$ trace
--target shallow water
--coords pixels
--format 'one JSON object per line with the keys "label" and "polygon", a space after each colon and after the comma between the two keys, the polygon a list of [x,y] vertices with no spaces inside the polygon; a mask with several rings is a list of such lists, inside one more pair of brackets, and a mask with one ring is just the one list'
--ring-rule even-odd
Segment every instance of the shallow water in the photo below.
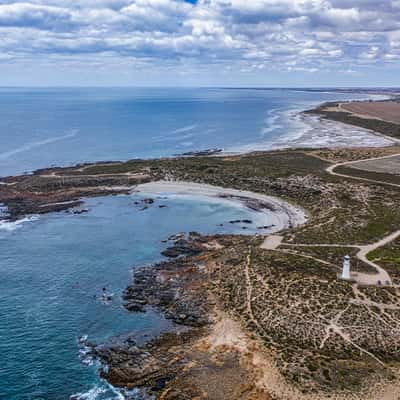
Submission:
{"label": "shallow water", "polygon": [[[133,202],[142,196],[135,195],[88,199],[85,206],[90,209],[89,213],[77,215],[65,213],[53,214],[17,225],[13,229],[0,229],[0,352],[2,359],[0,366],[0,399],[15,400],[40,399],[52,400],[65,399],[73,394],[82,393],[82,399],[106,399],[117,398],[116,394],[98,379],[95,366],[89,367],[80,363],[77,339],[83,335],[88,335],[89,340],[101,341],[112,336],[134,332],[139,337],[167,329],[171,325],[156,313],[138,314],[127,313],[120,307],[120,293],[130,283],[132,266],[147,264],[161,259],[160,252],[166,245],[160,241],[177,232],[195,230],[208,233],[227,232],[252,232],[242,230],[242,226],[228,223],[232,219],[253,219],[255,214],[242,208],[192,198],[178,197],[157,199],[154,205],[143,211]],[[113,303],[106,307],[94,297],[101,295],[103,287],[115,294]],[[162,203],[168,207],[159,208]]]}
{"label": "shallow water", "polygon": [[[76,393],[79,400],[100,400],[121,398],[117,392],[98,379],[95,365],[87,366],[80,362],[78,339],[83,334],[96,341],[133,332],[142,340],[171,326],[155,312],[137,315],[125,312],[120,306],[120,294],[131,280],[131,267],[155,262],[160,259],[160,251],[166,246],[160,242],[170,235],[182,231],[252,233],[251,229],[244,231],[242,226],[226,223],[238,219],[257,219],[254,214],[229,204],[177,197],[159,199],[148,209],[141,212],[130,195],[85,200],[90,213],[78,215],[64,213],[30,217],[14,223],[0,222],[0,355],[0,400],[62,400]],[[303,135],[312,144],[316,144],[314,126],[297,118],[293,111],[312,107],[322,101],[359,97],[347,94],[307,92],[288,90],[161,89],[16,89],[2,88],[0,92],[0,177],[53,165],[69,165],[77,162],[167,156],[188,151],[219,147],[228,150],[285,147],[293,143],[301,145]],[[104,287],[115,294],[113,303],[105,307],[97,298]],[[377,137],[354,129],[353,134],[358,144],[369,143]],[[336,140],[329,125],[317,139],[320,144]],[[167,208],[159,208],[159,204],[167,204]],[[0,214],[4,211],[0,203]]]}
{"label": "shallow water", "polygon": [[70,89],[26,89],[0,88],[0,176],[11,175],[53,165],[68,165],[78,162],[105,160],[118,160],[145,157],[169,156],[188,151],[215,148],[231,150],[250,149],[256,147],[266,149],[274,146],[283,147],[293,138],[297,138],[309,130],[308,124],[298,120],[292,112],[297,110],[310,108],[320,102],[361,97],[357,95],[323,92],[311,92],[279,89],[271,90],[233,89],[170,89],[107,88],[97,89],[80,88]]}

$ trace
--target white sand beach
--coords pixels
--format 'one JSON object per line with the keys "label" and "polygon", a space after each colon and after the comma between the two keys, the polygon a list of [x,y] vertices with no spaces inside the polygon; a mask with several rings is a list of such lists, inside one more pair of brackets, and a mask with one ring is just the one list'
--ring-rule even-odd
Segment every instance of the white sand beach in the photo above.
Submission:
{"label": "white sand beach", "polygon": [[257,216],[257,224],[262,225],[275,225],[267,233],[277,232],[281,230],[303,224],[307,221],[307,216],[305,211],[279,198],[262,194],[246,191],[190,182],[176,181],[158,181],[139,185],[135,187],[134,191],[145,194],[172,196],[187,196],[209,199],[220,202],[227,202],[234,206],[244,207],[253,211]]}

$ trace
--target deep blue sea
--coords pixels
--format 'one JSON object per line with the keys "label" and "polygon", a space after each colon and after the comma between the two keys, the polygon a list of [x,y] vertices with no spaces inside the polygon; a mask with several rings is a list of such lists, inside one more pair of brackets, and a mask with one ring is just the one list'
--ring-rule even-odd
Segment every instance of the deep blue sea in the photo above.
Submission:
{"label": "deep blue sea", "polygon": [[[251,212],[210,201],[176,197],[157,199],[153,206],[142,212],[135,204],[136,196],[118,196],[86,200],[87,214],[58,213],[35,217],[11,224],[0,223],[0,400],[66,400],[72,395],[81,400],[123,399],[121,395],[98,378],[96,365],[85,365],[80,358],[78,338],[85,334],[91,340],[100,342],[110,337],[134,332],[139,339],[172,327],[156,311],[138,315],[125,312],[120,305],[120,293],[130,283],[132,267],[161,260],[160,252],[166,245],[160,242],[171,234],[196,230],[205,233],[228,232],[243,232],[240,226],[223,223],[233,219],[252,218]],[[0,176],[22,173],[53,165],[69,165],[77,162],[167,156],[189,151],[216,148],[231,150],[256,147],[271,148],[276,144],[298,139],[307,129],[304,122],[296,118],[293,112],[329,100],[350,98],[344,94],[285,90],[165,89],[16,89],[2,88],[0,92]],[[113,303],[105,306],[97,299],[103,287],[115,294]],[[158,208],[162,203],[169,207]]]}

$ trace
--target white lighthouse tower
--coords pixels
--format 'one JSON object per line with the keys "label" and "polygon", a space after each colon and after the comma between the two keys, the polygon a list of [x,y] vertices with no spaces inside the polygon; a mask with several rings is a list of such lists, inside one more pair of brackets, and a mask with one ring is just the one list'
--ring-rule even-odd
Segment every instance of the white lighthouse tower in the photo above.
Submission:
{"label": "white lighthouse tower", "polygon": [[348,280],[352,279],[351,278],[350,271],[350,257],[351,256],[347,255],[344,257],[343,264],[343,268],[342,272],[341,279]]}

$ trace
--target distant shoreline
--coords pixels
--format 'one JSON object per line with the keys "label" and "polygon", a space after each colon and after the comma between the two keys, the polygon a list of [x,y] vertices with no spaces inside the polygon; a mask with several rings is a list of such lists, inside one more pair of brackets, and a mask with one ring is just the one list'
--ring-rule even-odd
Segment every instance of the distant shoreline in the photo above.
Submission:
{"label": "distant shoreline", "polygon": [[[11,214],[7,217],[3,216],[2,220],[14,221],[32,214],[42,214],[57,211],[64,211],[82,204],[81,198],[122,193],[127,194],[137,185],[163,179],[162,175],[151,173],[132,173],[129,168],[120,170],[120,166],[133,164],[144,165],[150,170],[153,164],[173,162],[174,160],[236,157],[250,156],[254,154],[294,151],[301,147],[301,138],[298,146],[278,148],[273,150],[263,150],[251,149],[239,152],[226,152],[219,149],[213,149],[194,152],[186,155],[147,159],[136,159],[125,161],[109,161],[81,163],[70,167],[54,167],[39,169],[27,175],[12,176],[0,178],[0,205],[3,204],[9,208]],[[396,141],[400,141],[400,125],[389,122],[356,117],[349,113],[344,113],[331,108],[346,102],[331,102],[322,104],[314,109],[303,111],[303,115],[317,115],[324,119],[347,124],[371,130],[377,128],[377,135],[386,140],[392,140],[392,143],[388,142],[387,146],[394,146]],[[20,186],[25,181],[37,189],[24,191]],[[15,188],[22,189],[24,195],[15,198]],[[339,146],[341,149],[358,147],[348,143]],[[389,137],[387,133],[392,131],[394,126],[396,130],[396,134]],[[37,190],[44,190],[43,194],[39,196],[33,192]],[[352,103],[375,103],[367,100]],[[315,146],[308,149],[325,148],[322,146]],[[384,146],[364,146],[379,148]],[[395,137],[398,133],[399,140]]]}
{"label": "distant shoreline", "polygon": [[[391,96],[399,92],[394,89],[386,89],[374,88],[368,89],[350,88],[252,88],[262,90],[284,90],[314,93],[311,97],[306,95],[307,103],[293,104],[289,102],[283,109],[273,104],[271,109],[267,107],[265,111],[270,110],[275,122],[270,125],[268,113],[263,117],[268,118],[268,122],[262,123],[262,128],[266,127],[268,132],[274,132],[277,128],[280,136],[270,138],[269,133],[264,138],[263,133],[258,136],[256,131],[252,132],[253,139],[247,144],[237,145],[226,140],[216,144],[217,148],[212,148],[212,142],[196,142],[195,146],[184,148],[170,149],[166,152],[143,153],[143,156],[137,156],[148,160],[159,158],[169,158],[177,156],[194,156],[226,154],[242,154],[254,151],[266,151],[289,148],[316,147],[330,147],[335,141],[336,133],[344,130],[339,125],[337,129],[333,126],[321,126],[321,134],[314,143],[311,136],[319,129],[316,118],[308,118],[308,122],[303,116],[303,112],[310,108],[318,108],[323,100],[316,93],[331,93],[330,99],[335,94],[346,94],[346,98],[374,96]],[[88,155],[79,156],[80,152],[72,153],[65,159],[50,159],[46,162],[28,162],[25,167],[23,162],[19,165],[10,162],[11,168],[4,164],[8,160],[3,160],[3,173],[0,177],[0,182],[4,177],[35,173],[35,171],[55,166],[66,168],[79,164],[111,162],[113,160],[129,161],[132,157],[136,157],[135,154],[118,153],[108,160],[107,149],[103,158],[98,158]],[[8,157],[13,154],[32,149],[41,151],[38,146],[46,145],[78,135],[76,131],[67,132],[67,134],[36,141],[29,139],[12,149],[0,154],[0,158]],[[338,142],[341,147],[346,146],[346,132],[342,133]],[[380,143],[372,138],[372,144],[369,143],[369,138],[365,137],[366,146],[380,146]],[[291,121],[286,128],[281,122],[289,119]],[[357,140],[352,142],[349,138],[349,146],[354,146]],[[80,137],[73,140],[79,144]],[[358,142],[363,140],[361,135]],[[328,140],[323,140],[325,135]],[[233,88],[222,88],[227,90]],[[25,158],[29,159],[26,154]]]}
{"label": "distant shoreline", "polygon": [[324,119],[339,122],[369,130],[385,138],[396,142],[400,142],[400,120],[394,118],[397,114],[397,118],[400,118],[400,101],[398,97],[394,97],[385,100],[375,101],[370,101],[366,100],[362,101],[332,102],[325,103],[313,109],[305,111],[306,114],[313,114],[321,116]]}

